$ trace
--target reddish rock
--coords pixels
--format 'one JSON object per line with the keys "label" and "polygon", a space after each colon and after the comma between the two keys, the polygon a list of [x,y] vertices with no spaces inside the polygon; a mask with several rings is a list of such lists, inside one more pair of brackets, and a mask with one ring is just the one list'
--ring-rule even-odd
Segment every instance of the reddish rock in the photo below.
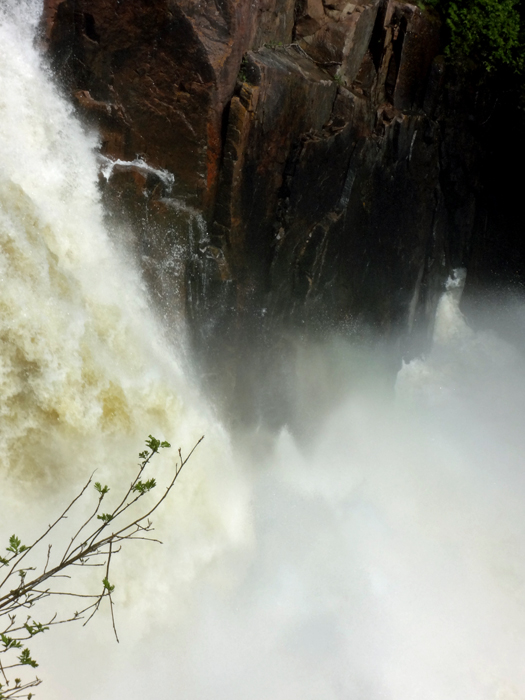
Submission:
{"label": "reddish rock", "polygon": [[78,105],[86,117],[96,122],[102,133],[102,153],[111,157],[132,160],[140,154],[154,167],[166,169],[175,174],[178,191],[203,207],[209,206],[216,186],[221,147],[221,126],[223,109],[231,97],[243,53],[251,46],[256,29],[257,8],[242,0],[229,0],[218,6],[212,1],[196,3],[191,0],[140,0],[124,3],[117,0],[46,0],[44,10],[45,34],[56,66],[78,101]]}
{"label": "reddish rock", "polygon": [[[46,37],[53,60],[81,113],[101,130],[103,155],[123,161],[102,184],[111,224],[128,216],[135,222],[133,242],[154,296],[169,318],[175,296],[187,300],[187,312],[209,376],[215,377],[240,411],[250,414],[254,377],[262,377],[276,422],[287,418],[276,365],[283,350],[282,325],[333,330],[372,324],[379,334],[404,337],[419,330],[425,338],[442,284],[451,266],[463,265],[476,224],[480,156],[472,126],[480,101],[457,75],[450,78],[439,54],[440,26],[435,17],[402,0],[102,0],[45,0]],[[261,340],[276,351],[261,353]]]}
{"label": "reddish rock", "polygon": [[259,0],[256,18],[256,31],[251,47],[260,47],[266,44],[274,45],[279,44],[288,44],[291,42],[294,23],[295,0]]}
{"label": "reddish rock", "polygon": [[239,283],[239,294],[243,299],[264,281],[273,244],[276,207],[285,178],[284,171],[292,148],[304,133],[321,129],[330,117],[338,85],[328,75],[293,47],[274,50],[264,48],[257,52],[248,54],[245,69],[249,81],[243,85],[238,96],[232,99],[222,171],[215,213],[214,238],[231,262],[232,274]]}
{"label": "reddish rock", "polygon": [[369,45],[377,14],[380,0],[364,0],[354,3],[343,0],[318,5],[311,0],[305,4],[296,24],[296,35],[303,50],[318,64],[326,68],[342,82],[349,86],[354,80],[359,70]]}

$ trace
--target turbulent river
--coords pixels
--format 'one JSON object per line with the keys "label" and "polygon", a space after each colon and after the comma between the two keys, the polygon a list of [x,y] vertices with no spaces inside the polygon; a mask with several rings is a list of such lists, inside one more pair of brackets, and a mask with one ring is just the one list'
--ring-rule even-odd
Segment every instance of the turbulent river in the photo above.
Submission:
{"label": "turbulent river", "polygon": [[[70,700],[172,698],[183,700],[525,700],[525,363],[519,331],[525,317],[521,303],[497,309],[498,322],[508,317],[512,335],[472,329],[459,311],[462,271],[453,274],[438,307],[432,352],[401,367],[394,386],[364,351],[341,339],[299,349],[296,371],[300,406],[328,405],[305,444],[285,428],[274,442],[260,440],[258,449],[247,450],[232,440],[186,375],[183,344],[174,350],[148,307],[147,293],[132,259],[107,236],[97,183],[96,135],[87,133],[55,86],[33,43],[39,3],[0,0],[0,534],[3,541],[14,531],[29,540],[94,471],[113,486],[126,482],[149,432],[187,450],[202,433],[206,436],[155,524],[164,547],[133,543],[115,567],[117,613],[121,642],[116,644],[106,612],[85,627],[70,625],[47,632],[31,645],[44,683],[36,692],[42,700]],[[158,473],[169,471],[175,458],[167,450],[158,461]]]}

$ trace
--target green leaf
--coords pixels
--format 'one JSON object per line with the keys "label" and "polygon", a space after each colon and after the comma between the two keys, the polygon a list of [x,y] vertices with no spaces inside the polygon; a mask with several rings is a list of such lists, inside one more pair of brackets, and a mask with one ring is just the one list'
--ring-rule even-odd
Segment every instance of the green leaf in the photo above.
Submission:
{"label": "green leaf", "polygon": [[133,487],[133,492],[137,492],[143,495],[151,490],[156,486],[156,482],[154,478],[152,478],[144,482],[139,480]]}
{"label": "green leaf", "polygon": [[24,623],[24,627],[31,636],[37,635],[35,634],[42,633],[50,628],[48,626],[44,626],[42,623],[38,623],[33,621],[34,622],[33,626],[28,623]]}
{"label": "green leaf", "polygon": [[159,440],[151,435],[150,434],[148,438],[146,441],[146,446],[150,449],[152,453],[154,453],[158,452],[160,445],[160,440]]}
{"label": "green leaf", "polygon": [[103,582],[104,589],[107,590],[110,594],[115,588],[115,586],[110,584],[110,583],[107,577],[105,577],[102,582]]}
{"label": "green leaf", "polygon": [[105,514],[97,515],[97,519],[99,519],[106,523],[110,522],[113,518],[114,517],[112,514],[104,513]]}
{"label": "green leaf", "polygon": [[21,648],[22,646],[21,642],[5,635],[1,633],[0,638],[0,639],[5,648],[4,650],[10,649],[13,648]]}
{"label": "green leaf", "polygon": [[101,483],[97,481],[94,485],[94,487],[102,496],[106,494],[110,490],[108,486],[106,485],[102,487]]}
{"label": "green leaf", "polygon": [[21,654],[18,658],[22,665],[28,665],[34,668],[38,667],[38,663],[33,659],[32,659],[30,655],[30,651],[28,648],[24,648]]}
{"label": "green leaf", "polygon": [[10,546],[5,549],[11,552],[16,555],[17,555],[27,550],[29,548],[26,546],[21,544],[21,540],[15,535],[12,535],[9,540]]}

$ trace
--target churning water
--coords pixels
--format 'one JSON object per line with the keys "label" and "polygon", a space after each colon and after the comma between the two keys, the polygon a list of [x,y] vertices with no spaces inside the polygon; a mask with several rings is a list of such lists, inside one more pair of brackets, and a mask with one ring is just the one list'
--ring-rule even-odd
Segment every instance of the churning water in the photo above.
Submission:
{"label": "churning water", "polygon": [[[103,614],[87,626],[49,631],[32,645],[44,683],[37,691],[42,700],[69,700],[173,698],[179,700],[523,700],[525,696],[525,446],[525,359],[520,348],[492,334],[472,331],[459,311],[461,273],[452,278],[438,308],[432,352],[403,366],[391,390],[359,350],[341,340],[299,349],[296,371],[300,406],[329,403],[330,387],[345,385],[348,376],[366,376],[321,419],[304,447],[287,431],[255,459],[236,448],[190,385],[150,312],[138,273],[107,238],[97,188],[96,138],[86,134],[61,98],[32,44],[39,4],[2,0],[0,17],[0,530],[4,539],[15,530],[29,540],[95,467],[110,485],[126,481],[144,437],[151,432],[187,449],[204,432],[206,439],[156,523],[165,547],[128,549],[115,573],[121,643],[117,646]],[[170,458],[165,454],[158,470],[170,469]]]}

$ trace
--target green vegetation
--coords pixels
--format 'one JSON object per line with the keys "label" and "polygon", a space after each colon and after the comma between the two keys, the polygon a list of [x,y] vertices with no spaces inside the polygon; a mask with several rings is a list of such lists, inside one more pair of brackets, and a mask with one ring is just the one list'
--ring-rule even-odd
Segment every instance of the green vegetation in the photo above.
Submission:
{"label": "green vegetation", "polygon": [[507,67],[520,74],[525,66],[525,38],[523,17],[525,13],[525,0],[423,0],[424,5],[435,9],[443,18],[448,37],[446,53],[449,59],[457,63],[469,62],[475,65],[482,65],[489,73],[501,67]]}
{"label": "green vegetation", "polygon": [[[123,544],[133,540],[160,541],[151,537],[153,526],[149,518],[170,493],[181,471],[203,438],[202,436],[184,459],[179,448],[179,460],[175,465],[171,480],[158,498],[144,505],[138,515],[141,499],[157,486],[155,478],[142,479],[152,458],[162,449],[170,447],[169,443],[157,439],[150,435],[146,441],[146,449],[139,454],[140,461],[133,481],[116,500],[117,505],[105,513],[100,513],[102,502],[109,492],[109,487],[96,481],[93,485],[97,498],[89,518],[74,526],[74,507],[81,499],[89,497],[88,487],[92,482],[93,474],[81,491],[32,544],[25,546],[17,535],[11,535],[5,548],[6,556],[0,556],[0,700],[16,700],[33,697],[32,689],[42,683],[38,677],[23,678],[25,670],[39,667],[25,643],[37,635],[45,632],[55,625],[83,620],[85,625],[96,614],[104,600],[108,600],[115,636],[118,642],[112,595],[116,586],[110,582],[112,557],[121,551]],[[41,600],[58,597],[79,601],[82,609],[65,614],[57,612],[41,621],[36,620]],[[101,567],[101,588],[94,592],[79,591],[75,584],[82,567]],[[56,552],[49,540],[61,521],[67,521],[70,533],[66,544]],[[130,510],[139,500],[140,504]]]}
{"label": "green vegetation", "polygon": [[243,57],[241,63],[237,79],[241,83],[249,83],[248,69],[249,67],[248,61],[246,57]]}

